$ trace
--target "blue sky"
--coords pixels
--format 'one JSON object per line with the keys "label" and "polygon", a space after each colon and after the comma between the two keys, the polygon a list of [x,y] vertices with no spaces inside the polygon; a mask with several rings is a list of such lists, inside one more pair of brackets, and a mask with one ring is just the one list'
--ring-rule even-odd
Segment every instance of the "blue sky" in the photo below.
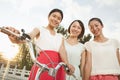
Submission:
{"label": "blue sky", "polygon": [[[26,32],[32,31],[31,30],[35,27],[42,26],[46,26],[48,22],[47,21],[47,17],[50,10],[54,8],[58,8],[62,10],[64,14],[64,18],[61,24],[63,26],[66,28],[68,28],[68,26],[73,20],[78,19],[82,20],[85,26],[86,30],[85,34],[87,34],[89,33],[88,26],[89,25],[87,25],[90,18],[95,17],[99,17],[103,21],[104,27],[104,35],[106,35],[106,37],[118,39],[120,42],[120,35],[119,37],[120,29],[120,15],[119,17],[120,11],[120,0],[0,0],[0,26],[12,26],[20,30],[22,28],[26,30]],[[4,51],[6,47],[7,48],[11,48],[11,44],[6,35],[0,33],[0,51]]]}

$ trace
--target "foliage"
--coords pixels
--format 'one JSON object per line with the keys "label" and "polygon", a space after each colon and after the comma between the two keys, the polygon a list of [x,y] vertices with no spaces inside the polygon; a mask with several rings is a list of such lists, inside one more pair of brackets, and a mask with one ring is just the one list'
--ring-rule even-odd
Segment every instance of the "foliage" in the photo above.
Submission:
{"label": "foliage", "polygon": [[64,37],[68,37],[68,34],[67,29],[66,29],[62,26],[60,26],[56,28],[57,32],[57,33],[61,33]]}
{"label": "foliage", "polygon": [[80,39],[80,42],[84,44],[84,43],[88,41],[93,37],[89,34],[85,35],[84,34],[83,38]]}
{"label": "foliage", "polygon": [[25,66],[26,66],[26,69],[29,70],[30,70],[32,65],[33,65],[33,63],[30,56],[29,50],[26,44],[20,44],[19,47],[19,52],[15,59],[17,60],[17,64],[18,68],[22,68],[21,69]]}
{"label": "foliage", "polygon": [[[61,33],[66,39],[69,35],[68,32],[66,31],[69,31],[62,26],[60,26],[55,29],[57,29],[57,33]],[[86,35],[85,35],[80,39],[79,40],[80,42],[84,44],[84,43],[88,41],[93,37],[89,34]]]}

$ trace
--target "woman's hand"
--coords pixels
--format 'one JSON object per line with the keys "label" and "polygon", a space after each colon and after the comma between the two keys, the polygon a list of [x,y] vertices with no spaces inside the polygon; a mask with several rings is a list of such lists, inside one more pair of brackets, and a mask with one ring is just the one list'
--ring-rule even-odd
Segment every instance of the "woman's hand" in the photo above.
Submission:
{"label": "woman's hand", "polygon": [[[18,43],[20,41],[18,40],[18,36],[19,36],[20,32],[16,29],[12,27],[4,27],[1,30],[2,33],[7,34],[9,39],[10,39],[11,42],[13,43]],[[14,34],[11,34],[11,33],[14,33]],[[18,35],[18,36],[15,36]],[[16,35],[15,34],[16,34]]]}
{"label": "woman's hand", "polygon": [[69,75],[72,75],[73,74],[75,70],[74,66],[70,65],[72,64],[67,64],[67,66],[69,70],[70,71],[67,71],[68,76]]}
{"label": "woman's hand", "polygon": [[13,35],[17,34],[20,34],[20,32],[16,29],[12,27],[0,27],[0,32],[4,33],[5,34],[10,35],[15,34]]}
{"label": "woman's hand", "polygon": [[118,75],[118,80],[120,80],[120,75]]}
{"label": "woman's hand", "polygon": [[[16,34],[21,34],[19,33],[21,32],[13,27],[4,27],[7,29],[11,31]],[[12,36],[17,37],[11,34],[8,35],[10,36]]]}
{"label": "woman's hand", "polygon": [[[11,42],[14,43],[23,43],[23,41],[19,40],[17,36],[10,34],[8,36]],[[20,34],[19,30],[16,29],[12,27],[6,27],[6,28],[16,34],[20,35]]]}

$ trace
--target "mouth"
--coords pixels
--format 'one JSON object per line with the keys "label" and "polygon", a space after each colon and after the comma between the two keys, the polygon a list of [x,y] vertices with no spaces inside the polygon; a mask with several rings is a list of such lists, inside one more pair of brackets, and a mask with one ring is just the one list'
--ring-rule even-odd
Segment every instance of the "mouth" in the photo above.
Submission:
{"label": "mouth", "polygon": [[97,31],[92,34],[97,35],[100,33]]}
{"label": "mouth", "polygon": [[79,32],[74,31],[70,32],[73,34],[77,34]]}
{"label": "mouth", "polygon": [[78,35],[79,33],[80,32],[72,31],[71,34],[74,35]]}
{"label": "mouth", "polygon": [[51,23],[54,25],[58,25],[58,23],[54,21]]}

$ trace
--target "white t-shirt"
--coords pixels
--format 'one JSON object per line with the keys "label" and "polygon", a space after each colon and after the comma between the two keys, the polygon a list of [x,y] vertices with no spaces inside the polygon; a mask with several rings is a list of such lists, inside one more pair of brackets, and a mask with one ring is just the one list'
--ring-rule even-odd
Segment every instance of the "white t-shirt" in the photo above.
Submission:
{"label": "white t-shirt", "polygon": [[86,42],[85,45],[86,49],[92,54],[92,70],[91,75],[95,75],[106,74],[112,74],[116,75],[120,74],[120,66],[117,58],[117,54],[116,52],[117,50],[120,46],[118,41],[113,39],[109,39],[109,40],[103,43],[101,43],[93,41]]}
{"label": "white t-shirt", "polygon": [[44,27],[40,27],[40,37],[35,41],[35,45],[36,43],[37,47],[40,47],[38,48],[37,49],[38,53],[40,50],[39,48],[41,48],[43,50],[50,50],[57,51],[58,52],[62,43],[62,35],[58,33],[54,34],[56,35],[51,35],[49,31],[50,30],[48,30]]}

